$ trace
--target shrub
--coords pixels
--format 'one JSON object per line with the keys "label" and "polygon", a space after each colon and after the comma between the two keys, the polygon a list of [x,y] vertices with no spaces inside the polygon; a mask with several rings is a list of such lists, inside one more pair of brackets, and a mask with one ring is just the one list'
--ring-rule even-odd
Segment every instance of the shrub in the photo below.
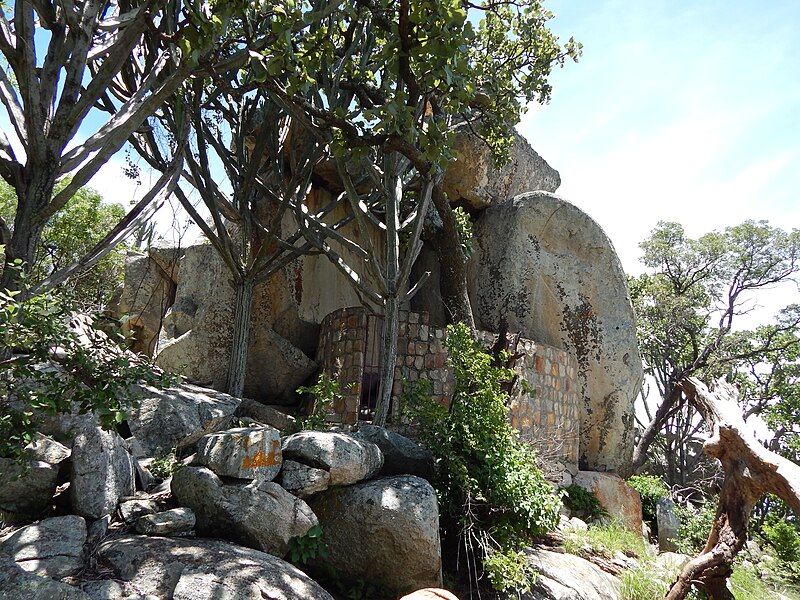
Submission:
{"label": "shrub", "polygon": [[564,501],[570,509],[583,515],[588,519],[597,519],[607,514],[594,493],[576,484],[572,484],[564,489],[565,493]]}
{"label": "shrub", "polygon": [[664,482],[659,477],[648,475],[636,475],[629,478],[626,483],[638,492],[641,498],[643,516],[644,520],[652,524],[656,524],[656,508],[659,501],[670,496],[669,490]]}
{"label": "shrub", "polygon": [[794,525],[785,521],[777,521],[773,523],[766,523],[762,528],[762,534],[767,542],[774,551],[776,557],[785,562],[794,562],[800,560],[800,535]]}
{"label": "shrub", "polygon": [[679,506],[676,509],[680,522],[677,544],[680,552],[691,555],[698,553],[705,547],[716,513],[716,507],[711,501],[705,500],[698,506],[691,504],[683,507]]}
{"label": "shrub", "polygon": [[307,393],[311,395],[314,400],[311,412],[306,418],[297,420],[297,430],[322,430],[326,428],[327,424],[326,415],[329,409],[336,401],[344,398],[340,383],[323,371],[315,385],[308,387],[301,387],[296,390],[299,394]]}
{"label": "shrub", "polygon": [[170,377],[152,369],[147,361],[121,349],[116,340],[90,327],[87,318],[74,314],[69,300],[52,292],[42,293],[20,301],[21,292],[0,292],[0,347],[14,352],[7,360],[0,361],[0,456],[19,456],[25,445],[31,441],[35,430],[35,414],[96,413],[104,428],[112,428],[125,419],[124,407],[136,403],[131,386],[136,383],[165,384],[172,382]]}
{"label": "shrub", "polygon": [[446,344],[455,376],[454,395],[449,409],[430,398],[429,382],[424,381],[408,387],[404,403],[408,416],[420,426],[420,438],[434,454],[438,468],[434,484],[437,489],[443,523],[450,523],[461,539],[461,547],[473,549],[473,555],[465,559],[473,564],[479,561],[489,579],[498,590],[509,589],[505,584],[510,576],[516,590],[525,591],[532,582],[531,573],[526,566],[522,547],[534,537],[554,528],[558,521],[560,501],[535,464],[535,455],[530,445],[523,443],[508,419],[507,395],[500,384],[512,378],[512,370],[493,366],[491,357],[463,324],[448,327]]}

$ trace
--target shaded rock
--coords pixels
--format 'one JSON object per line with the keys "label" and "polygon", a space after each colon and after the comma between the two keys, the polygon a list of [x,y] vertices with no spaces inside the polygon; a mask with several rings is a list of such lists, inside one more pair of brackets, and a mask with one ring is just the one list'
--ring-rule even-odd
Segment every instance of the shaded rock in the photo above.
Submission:
{"label": "shaded rock", "polygon": [[143,498],[124,501],[119,504],[119,512],[120,516],[126,524],[131,524],[144,516],[154,514],[158,511],[158,506],[154,500]]}
{"label": "shaded rock", "polygon": [[25,448],[26,455],[32,459],[45,462],[54,465],[58,465],[71,456],[71,450],[62,444],[40,433],[36,433],[34,439]]}
{"label": "shaded rock", "polygon": [[136,521],[135,526],[137,532],[146,535],[169,535],[177,533],[185,533],[191,531],[195,525],[195,516],[191,509],[185,508],[178,508],[170,510],[143,516]]}
{"label": "shaded rock", "polygon": [[0,554],[0,599],[7,600],[91,600],[91,598],[77,588],[54,580],[48,577],[41,576],[25,571],[11,559]]}
{"label": "shaded rock", "polygon": [[99,518],[114,511],[120,498],[133,495],[135,487],[133,462],[121,437],[115,431],[106,431],[98,426],[87,425],[80,429],[73,442],[70,475],[69,495],[72,507],[76,513],[86,517]]}
{"label": "shaded rock", "polygon": [[276,483],[256,480],[247,484],[226,484],[209,469],[202,467],[184,467],[177,470],[172,479],[171,490],[178,503],[192,509],[196,516],[196,529],[201,535],[217,536],[232,540],[282,557],[287,553],[290,539],[304,535],[319,522],[307,504],[287,491]]}
{"label": "shaded rock", "polygon": [[620,600],[620,580],[602,570],[592,563],[576,555],[554,552],[540,548],[526,550],[529,562],[539,575],[530,592],[521,595],[523,600]]}
{"label": "shaded rock", "polygon": [[677,543],[679,538],[680,520],[675,509],[675,503],[669,498],[663,498],[657,502],[656,509],[656,515],[659,551],[664,552],[674,552],[678,550]]}
{"label": "shaded rock", "polygon": [[642,530],[642,513],[641,500],[639,494],[617,475],[610,473],[605,473],[586,471],[579,471],[574,478],[575,484],[595,494],[600,504],[605,510],[610,518],[617,520],[630,531],[640,534]]}
{"label": "shaded rock", "polygon": [[0,510],[4,511],[12,521],[23,520],[40,515],[50,504],[57,487],[58,467],[46,462],[36,460],[19,463],[16,459],[0,458]]}
{"label": "shaded rock", "polygon": [[282,457],[280,432],[272,426],[244,427],[225,430],[204,436],[198,443],[195,463],[206,466],[218,475],[246,479],[257,479],[269,482],[276,477],[281,468]]}
{"label": "shaded rock", "polygon": [[369,441],[361,440],[349,435],[333,432],[303,431],[284,438],[282,445],[282,450],[284,457],[307,465],[326,470],[330,473],[330,485],[348,485],[371,477],[378,473],[383,464],[383,457],[377,445]]}
{"label": "shaded rock", "polygon": [[281,431],[292,429],[296,426],[296,418],[275,408],[250,399],[244,398],[241,402],[235,414],[241,417],[247,417],[261,423],[272,426]]}
{"label": "shaded rock", "polygon": [[285,459],[281,470],[279,483],[288,491],[301,498],[305,498],[314,494],[328,489],[330,481],[330,472]]}
{"label": "shaded rock", "polygon": [[441,585],[441,557],[438,508],[435,491],[426,480],[413,476],[399,476],[368,481],[345,487],[333,488],[312,497],[309,501],[320,521],[329,553],[327,557],[321,559],[347,580],[354,581],[361,579],[375,583],[387,589],[402,593],[425,587],[437,587]]}
{"label": "shaded rock", "polygon": [[166,389],[160,389],[150,386],[137,386],[138,405],[128,408],[128,426],[145,456],[164,456],[194,435],[196,440],[206,433],[229,425],[224,419],[233,415],[241,400],[229,395],[209,389],[183,383]]}
{"label": "shaded rock", "polygon": [[134,583],[114,580],[95,580],[81,583],[81,590],[92,600],[156,600],[156,597],[151,595],[146,596],[139,593]]}
{"label": "shaded rock", "polygon": [[538,155],[523,137],[515,132],[508,162],[500,167],[496,166],[490,148],[481,138],[471,132],[469,126],[462,125],[456,129],[454,151],[457,159],[449,164],[445,173],[442,185],[451,202],[466,202],[472,209],[482,209],[522,193],[539,190],[553,192],[560,186],[560,174]]}
{"label": "shaded rock", "polygon": [[628,468],[634,445],[634,401],[642,383],[643,371],[636,336],[636,326],[624,272],[612,244],[599,225],[585,213],[565,200],[544,191],[520,195],[485,210],[475,225],[475,250],[468,267],[470,296],[479,328],[498,332],[505,321],[509,330],[541,343],[569,351],[578,361],[577,382],[581,403],[580,444],[580,464],[583,469],[623,472]]}
{"label": "shaded rock", "polygon": [[300,570],[274,556],[255,550],[244,548],[218,540],[147,537],[141,536],[120,536],[107,539],[99,548],[98,556],[113,568],[117,577],[134,585],[138,593],[164,599],[185,600],[209,600],[262,598],[289,600],[332,600],[331,596]]}
{"label": "shaded rock", "polygon": [[83,568],[83,547],[87,537],[86,523],[83,518],[73,515],[49,518],[17,530],[0,540],[0,552],[11,556],[22,569],[40,575],[58,579],[75,574]]}
{"label": "shaded rock", "polygon": [[385,428],[372,425],[362,425],[355,435],[360,438],[376,444],[383,454],[384,462],[381,472],[382,475],[400,475],[407,474],[429,479],[434,475],[434,459],[430,451],[408,438]]}

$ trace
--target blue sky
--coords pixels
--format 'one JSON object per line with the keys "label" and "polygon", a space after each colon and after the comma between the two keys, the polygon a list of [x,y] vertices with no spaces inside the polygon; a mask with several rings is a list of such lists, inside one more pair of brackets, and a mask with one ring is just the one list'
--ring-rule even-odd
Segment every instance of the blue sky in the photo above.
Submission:
{"label": "blue sky", "polygon": [[552,73],[554,92],[550,105],[531,108],[518,129],[563,176],[559,193],[585,210],[602,225],[614,243],[627,271],[638,271],[638,243],[661,220],[679,220],[693,235],[748,219],[766,219],[785,228],[800,227],[800,2],[796,0],[759,2],[685,1],[559,1],[546,3],[557,15],[550,26],[563,40],[572,35],[585,45],[582,60]]}

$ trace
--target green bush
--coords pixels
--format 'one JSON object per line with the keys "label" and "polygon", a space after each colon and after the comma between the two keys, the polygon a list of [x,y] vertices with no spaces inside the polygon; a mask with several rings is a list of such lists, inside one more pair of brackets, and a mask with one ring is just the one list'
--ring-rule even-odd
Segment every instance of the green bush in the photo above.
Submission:
{"label": "green bush", "polygon": [[636,475],[629,478],[626,483],[638,492],[641,498],[643,516],[644,520],[652,524],[656,524],[656,508],[659,501],[670,496],[669,490],[664,482],[659,477],[648,475]]}
{"label": "green bush", "polygon": [[794,562],[800,560],[800,534],[794,525],[785,521],[777,521],[773,523],[766,523],[762,528],[762,534],[770,546],[774,551],[776,557],[785,562]]}
{"label": "green bush", "polygon": [[573,484],[563,489],[565,492],[564,501],[571,511],[582,514],[586,518],[591,520],[599,518],[607,514],[594,493],[576,484]]}
{"label": "green bush", "polygon": [[420,438],[434,454],[438,468],[434,484],[437,490],[443,522],[459,535],[467,537],[460,540],[461,548],[474,548],[476,556],[466,558],[467,562],[477,559],[483,566],[485,574],[497,589],[503,590],[510,573],[515,580],[527,579],[527,583],[514,581],[515,590],[524,591],[532,581],[521,550],[532,538],[554,528],[558,521],[560,501],[554,490],[535,465],[535,455],[531,446],[522,442],[508,419],[508,397],[500,385],[512,377],[512,370],[493,366],[492,359],[464,324],[448,327],[446,343],[455,377],[454,395],[449,409],[430,398],[429,382],[424,381],[408,388],[404,403],[407,416],[420,425]]}
{"label": "green bush", "polygon": [[327,428],[327,424],[326,415],[335,402],[344,398],[340,383],[323,371],[315,385],[308,387],[301,387],[297,389],[297,393],[302,394],[306,393],[311,395],[313,399],[313,405],[310,413],[306,418],[297,420],[297,431],[304,430],[323,430]]}
{"label": "green bush", "polygon": [[677,544],[680,552],[691,555],[696,554],[705,547],[716,513],[716,507],[714,503],[705,499],[700,505],[689,504],[683,507],[679,506],[675,508],[680,521]]}

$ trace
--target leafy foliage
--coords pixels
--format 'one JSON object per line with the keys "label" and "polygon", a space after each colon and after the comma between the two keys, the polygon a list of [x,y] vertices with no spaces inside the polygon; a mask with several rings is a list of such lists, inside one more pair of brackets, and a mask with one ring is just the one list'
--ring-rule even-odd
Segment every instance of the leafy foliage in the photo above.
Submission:
{"label": "leafy foliage", "polygon": [[289,546],[289,556],[290,562],[301,567],[310,563],[319,557],[328,557],[328,550],[323,538],[323,530],[321,525],[316,525],[302,536],[291,538]]}
{"label": "leafy foliage", "polygon": [[122,351],[114,339],[91,328],[88,319],[74,313],[68,301],[52,292],[47,292],[19,301],[20,292],[0,292],[0,347],[12,350],[15,354],[0,363],[0,383],[4,390],[0,423],[0,456],[18,456],[24,446],[33,439],[35,414],[55,415],[65,413],[96,413],[105,428],[113,427],[125,419],[125,406],[136,401],[130,386],[140,382],[159,385],[169,383],[169,377],[153,370],[147,362],[130,353]]}
{"label": "leafy foliage", "polygon": [[795,562],[800,560],[800,535],[795,525],[782,520],[778,520],[772,523],[766,523],[761,529],[762,534],[773,550],[777,558],[785,562]]}
{"label": "leafy foliage", "polygon": [[472,222],[469,216],[462,207],[458,207],[453,210],[457,226],[461,248],[465,256],[468,258],[472,256],[474,250],[473,245],[473,229]]}
{"label": "leafy foliage", "polygon": [[665,483],[658,477],[650,475],[637,475],[630,477],[627,481],[628,485],[638,492],[641,497],[643,516],[646,521],[652,524],[656,523],[656,508],[659,501],[670,497],[670,493]]}
{"label": "leafy foliage", "polygon": [[405,400],[410,417],[420,425],[421,438],[434,454],[438,467],[435,482],[443,520],[462,541],[464,547],[473,549],[492,582],[502,587],[505,577],[512,577],[518,590],[527,588],[519,582],[528,575],[520,548],[533,537],[553,528],[557,524],[559,504],[558,496],[536,467],[532,448],[521,441],[508,419],[507,396],[500,385],[512,377],[510,370],[493,366],[491,357],[463,324],[448,327],[446,344],[455,376],[455,391],[449,409],[434,401],[418,387]]}
{"label": "leafy foliage", "polygon": [[716,513],[716,508],[714,503],[710,501],[704,501],[698,505],[690,504],[683,506],[677,506],[676,511],[680,521],[677,543],[679,551],[691,555],[697,554],[705,547]]}
{"label": "leafy foliage", "polygon": [[298,420],[297,425],[298,430],[325,430],[327,425],[326,416],[330,409],[336,402],[344,399],[344,395],[339,381],[331,377],[327,373],[322,372],[316,384],[308,387],[301,387],[296,390],[300,394],[310,394],[313,399],[313,404],[310,413],[306,418]]}
{"label": "leafy foliage", "polygon": [[594,493],[576,484],[572,484],[564,489],[565,495],[564,500],[569,508],[573,511],[581,513],[588,519],[596,519],[606,515],[605,511]]}
{"label": "leafy foliage", "polygon": [[180,463],[178,461],[175,452],[175,448],[171,452],[161,457],[155,458],[149,465],[148,469],[153,476],[159,479],[164,480],[173,475]]}
{"label": "leafy foliage", "polygon": [[[38,243],[35,262],[31,265],[29,280],[35,283],[43,279],[52,272],[67,266],[83,257],[126,214],[122,204],[104,202],[98,193],[88,188],[80,188],[66,205],[47,222]],[[68,282],[64,289],[72,293],[76,301],[87,308],[103,308],[123,278],[125,253],[127,248],[124,244],[117,247],[99,261],[90,271]],[[13,223],[17,204],[16,192],[4,181],[0,180],[0,217],[8,223]],[[56,185],[54,194],[59,193],[68,183],[68,179]]]}

